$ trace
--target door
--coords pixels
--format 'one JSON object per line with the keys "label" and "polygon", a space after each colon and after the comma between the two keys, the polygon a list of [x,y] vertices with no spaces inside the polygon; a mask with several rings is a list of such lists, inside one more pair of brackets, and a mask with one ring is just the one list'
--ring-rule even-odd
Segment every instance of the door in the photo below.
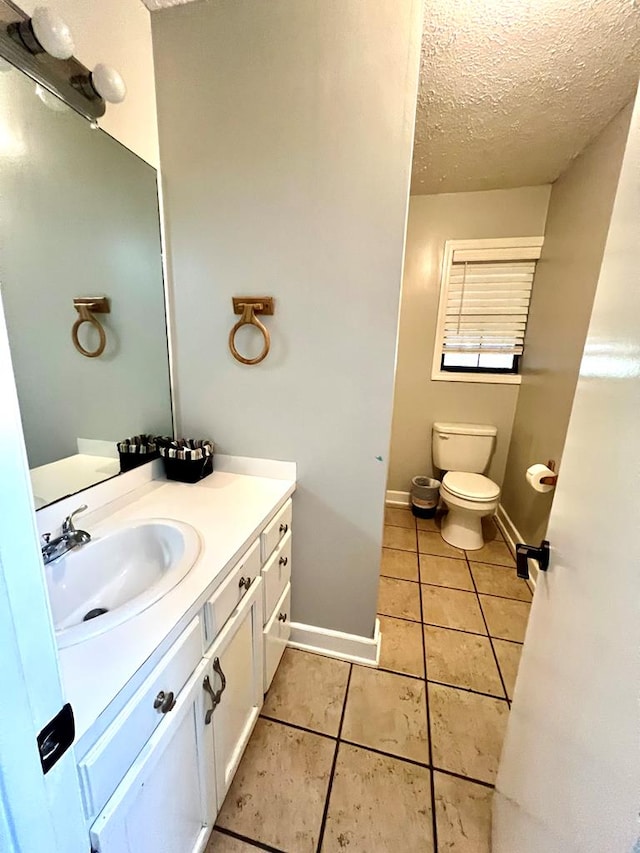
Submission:
{"label": "door", "polygon": [[207,666],[203,660],[178,696],[175,705],[154,733],[91,828],[91,843],[98,853],[197,853],[203,850],[215,818],[214,765],[210,739],[205,737],[202,681]]}
{"label": "door", "polygon": [[288,583],[274,609],[270,618],[263,631],[264,655],[264,694],[268,691],[289,640],[291,631],[290,622],[291,598],[291,584]]}
{"label": "door", "polygon": [[45,776],[42,770],[36,743],[37,734],[60,710],[65,702],[58,667],[57,654],[38,544],[29,474],[2,306],[0,298],[0,681],[3,693],[0,709],[0,850],[4,853],[30,853],[36,849],[57,853],[86,853],[88,843],[73,750],[68,750]]}
{"label": "door", "polygon": [[218,810],[220,809],[261,709],[263,699],[262,684],[263,680],[262,655],[262,578],[258,578],[252,585],[214,642],[206,657],[208,678],[206,708],[211,712],[205,719],[210,727],[214,746]]}
{"label": "door", "polygon": [[548,531],[552,549],[549,571],[539,574],[494,797],[493,848],[495,853],[626,853],[640,850],[638,810],[640,787],[640,369],[640,98],[637,102],[627,144]]}

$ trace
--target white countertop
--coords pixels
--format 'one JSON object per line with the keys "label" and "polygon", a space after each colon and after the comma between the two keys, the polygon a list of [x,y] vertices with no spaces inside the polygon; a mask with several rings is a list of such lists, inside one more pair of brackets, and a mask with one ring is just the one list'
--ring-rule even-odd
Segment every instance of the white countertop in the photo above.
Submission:
{"label": "white countertop", "polygon": [[130,620],[97,637],[58,651],[66,700],[72,704],[76,725],[76,745],[93,727],[97,733],[105,727],[105,709],[141,669],[177,625],[188,623],[202,605],[212,584],[219,585],[271,517],[278,511],[295,489],[295,481],[220,472],[215,473],[195,485],[161,481],[153,481],[95,512],[83,517],[83,527],[91,533],[92,525],[121,524],[128,520],[150,518],[168,518],[192,524],[202,539],[202,549],[195,565],[186,577],[163,598]]}
{"label": "white countertop", "polygon": [[36,510],[67,495],[73,494],[118,474],[120,470],[120,464],[118,459],[84,453],[80,453],[31,469],[30,474]]}

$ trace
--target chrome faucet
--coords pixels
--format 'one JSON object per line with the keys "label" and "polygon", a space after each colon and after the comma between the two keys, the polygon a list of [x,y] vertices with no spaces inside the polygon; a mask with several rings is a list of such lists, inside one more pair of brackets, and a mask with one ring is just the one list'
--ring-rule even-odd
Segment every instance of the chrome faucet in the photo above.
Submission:
{"label": "chrome faucet", "polygon": [[87,505],[83,505],[73,512],[63,521],[61,529],[61,535],[51,541],[51,533],[44,533],[41,538],[43,560],[45,565],[52,563],[73,549],[87,543],[91,540],[90,534],[83,530],[77,530],[74,525],[73,520],[76,515],[87,510]]}

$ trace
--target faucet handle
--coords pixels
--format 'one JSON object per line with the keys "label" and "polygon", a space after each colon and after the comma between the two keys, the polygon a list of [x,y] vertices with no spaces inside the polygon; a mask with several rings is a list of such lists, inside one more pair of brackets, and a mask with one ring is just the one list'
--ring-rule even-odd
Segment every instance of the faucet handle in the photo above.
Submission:
{"label": "faucet handle", "polygon": [[88,506],[84,504],[71,513],[64,521],[62,525],[62,533],[67,534],[75,532],[75,527],[73,521],[74,517],[79,514],[87,510]]}
{"label": "faucet handle", "polygon": [[51,533],[43,533],[40,538],[42,547],[48,544],[49,544],[51,537]]}

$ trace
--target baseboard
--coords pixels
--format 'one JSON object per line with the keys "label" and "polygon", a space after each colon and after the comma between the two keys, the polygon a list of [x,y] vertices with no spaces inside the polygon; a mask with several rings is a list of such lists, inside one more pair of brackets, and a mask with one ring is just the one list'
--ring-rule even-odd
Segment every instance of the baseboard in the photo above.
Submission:
{"label": "baseboard", "polygon": [[313,626],[292,622],[290,638],[288,644],[291,648],[320,654],[354,663],[372,666],[377,666],[379,662],[381,639],[379,619],[376,619],[374,634],[374,638],[368,638],[358,635],[354,635]]}
{"label": "baseboard", "polygon": [[[499,504],[495,519],[498,526],[503,534],[507,544],[515,558],[516,550],[516,543],[525,541],[506,511],[502,504]],[[534,587],[536,586],[537,577],[539,569],[536,560],[529,559],[530,584]]]}
{"label": "baseboard", "polygon": [[396,507],[406,507],[410,506],[410,492],[388,490],[386,491],[385,502],[387,506]]}

